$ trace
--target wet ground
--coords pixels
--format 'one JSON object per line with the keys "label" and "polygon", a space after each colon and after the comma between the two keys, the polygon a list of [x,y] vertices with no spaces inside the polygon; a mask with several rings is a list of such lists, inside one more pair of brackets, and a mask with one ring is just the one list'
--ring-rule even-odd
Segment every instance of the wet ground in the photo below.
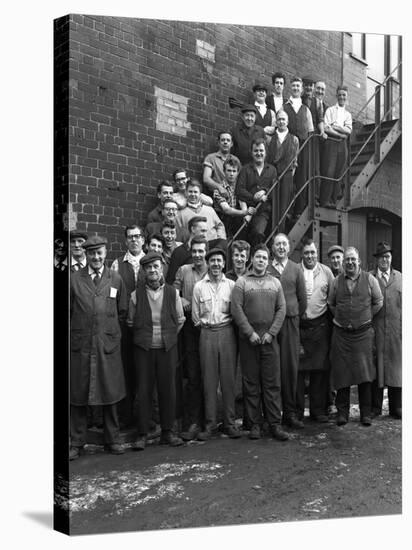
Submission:
{"label": "wet ground", "polygon": [[[395,514],[401,514],[401,421],[387,417],[387,411],[368,428],[359,424],[359,411],[356,405],[351,407],[351,420],[346,426],[338,427],[332,419],[328,424],[317,424],[306,418],[304,430],[290,430],[290,441],[279,442],[267,437],[257,441],[248,440],[246,433],[240,440],[232,440],[222,435],[206,443],[193,442],[177,448],[161,446],[155,441],[142,452],[135,452],[128,448],[123,456],[108,455],[99,446],[89,446],[88,453],[70,464],[71,522],[73,534],[80,534],[242,524]],[[68,502],[61,500],[62,507]]]}

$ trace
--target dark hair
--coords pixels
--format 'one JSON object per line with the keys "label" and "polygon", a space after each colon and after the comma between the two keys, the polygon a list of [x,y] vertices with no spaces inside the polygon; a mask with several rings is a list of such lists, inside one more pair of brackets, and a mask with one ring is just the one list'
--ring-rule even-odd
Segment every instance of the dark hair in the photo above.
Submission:
{"label": "dark hair", "polygon": [[178,204],[175,199],[171,198],[170,199],[166,199],[163,201],[162,202],[162,209],[166,203],[170,203],[170,202],[174,203],[178,208]]}
{"label": "dark hair", "polygon": [[292,83],[296,81],[298,81],[303,84],[303,82],[302,78],[298,76],[295,76],[290,79],[290,83]]}
{"label": "dark hair", "polygon": [[302,240],[302,250],[305,246],[309,246],[313,244],[314,244],[317,250],[317,246],[315,242],[312,238],[308,237],[307,237],[303,239]]}
{"label": "dark hair", "polygon": [[207,245],[205,247],[206,252],[208,252],[208,242],[205,236],[195,236],[191,241],[190,246],[190,250],[192,250],[194,244],[203,244]]}
{"label": "dark hair", "polygon": [[225,170],[226,166],[231,166],[238,169],[239,172],[241,168],[241,164],[238,158],[231,155],[229,155],[227,159],[224,161],[223,166],[223,170]]}
{"label": "dark hair", "polygon": [[220,132],[219,130],[218,136],[218,140],[220,139],[221,135],[226,134],[230,135],[233,140],[233,136],[232,131],[228,130],[221,130]]}
{"label": "dark hair", "polygon": [[251,257],[253,258],[258,251],[263,251],[267,252],[268,256],[268,258],[270,257],[270,253],[269,249],[266,245],[265,243],[259,243],[255,245],[252,251]]}
{"label": "dark hair", "polygon": [[274,84],[276,79],[278,78],[282,78],[285,84],[286,80],[286,78],[284,74],[280,72],[275,72],[272,76],[272,84]]}
{"label": "dark hair", "polygon": [[162,180],[158,185],[157,188],[157,193],[160,193],[162,189],[162,187],[166,186],[171,187],[173,188],[173,184],[170,182],[166,180]]}
{"label": "dark hair", "polygon": [[203,216],[195,216],[189,220],[188,225],[188,229],[190,233],[191,231],[193,226],[201,222],[207,222],[207,218]]}
{"label": "dark hair", "polygon": [[176,224],[173,222],[168,220],[163,222],[161,228],[161,233],[164,228],[175,229],[176,229]]}
{"label": "dark hair", "polygon": [[266,153],[267,151],[267,147],[266,142],[264,138],[256,138],[258,139],[254,139],[251,143],[250,150],[252,151],[254,146],[263,144],[265,148]]}
{"label": "dark hair", "polygon": [[176,176],[179,173],[184,172],[186,174],[186,178],[187,176],[188,178],[186,169],[180,168],[179,168],[175,170],[172,175],[174,181]]}
{"label": "dark hair", "polygon": [[127,234],[128,230],[138,229],[142,235],[143,237],[143,231],[141,227],[139,225],[133,224],[134,225],[130,225],[126,226],[124,232],[125,237],[126,239],[128,235]]}
{"label": "dark hair", "polygon": [[166,245],[165,244],[164,238],[158,233],[153,233],[148,236],[146,244],[148,248],[148,246],[153,239],[157,240],[162,243],[162,246]]}
{"label": "dark hair", "polygon": [[247,256],[249,259],[250,253],[250,249],[251,249],[250,245],[247,241],[241,240],[237,240],[232,242],[231,249],[233,255],[233,253],[235,248],[240,251],[240,252],[245,251],[247,252]]}
{"label": "dark hair", "polygon": [[342,84],[343,85],[339,85],[336,90],[336,94],[341,90],[347,92],[348,94],[348,88],[347,86]]}
{"label": "dark hair", "polygon": [[202,190],[202,185],[200,181],[196,178],[191,178],[187,184],[186,189],[190,187],[198,187],[201,192]]}

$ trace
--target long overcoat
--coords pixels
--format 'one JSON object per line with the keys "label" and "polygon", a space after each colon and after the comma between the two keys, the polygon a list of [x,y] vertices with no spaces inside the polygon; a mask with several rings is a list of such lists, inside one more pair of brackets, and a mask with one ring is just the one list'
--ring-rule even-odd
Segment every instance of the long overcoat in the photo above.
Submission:
{"label": "long overcoat", "polygon": [[125,286],[119,274],[105,267],[100,280],[96,287],[88,272],[88,266],[71,275],[70,285],[71,325],[70,400],[72,405],[106,405],[113,404],[121,400],[125,395],[125,385],[121,354],[121,332],[120,325],[127,313],[127,294]]}
{"label": "long overcoat", "polygon": [[373,323],[375,329],[376,345],[377,378],[379,387],[387,386],[398,387],[402,387],[402,276],[400,272],[396,270],[391,270],[387,285],[378,277],[376,271],[371,272],[378,280],[384,299],[383,306],[374,318]]}

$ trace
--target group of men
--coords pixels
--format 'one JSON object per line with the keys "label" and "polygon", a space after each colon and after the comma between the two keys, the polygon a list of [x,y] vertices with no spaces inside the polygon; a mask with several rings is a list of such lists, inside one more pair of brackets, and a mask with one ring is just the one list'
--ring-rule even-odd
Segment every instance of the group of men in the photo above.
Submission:
{"label": "group of men", "polygon": [[[70,459],[77,459],[87,441],[87,406],[102,405],[105,446],[110,453],[123,454],[117,405],[127,408],[137,435],[131,447],[137,451],[145,449],[155,408],[159,410],[160,443],[177,446],[194,439],[206,442],[221,430],[230,438],[241,438],[236,415],[236,402],[241,398],[243,405],[243,428],[251,439],[258,439],[268,432],[276,440],[284,441],[290,438],[285,428],[304,429],[305,393],[308,393],[310,419],[316,422],[328,422],[330,406],[334,400],[337,411],[336,422],[340,427],[349,421],[350,386],[358,385],[361,424],[369,426],[374,415],[382,414],[383,387],[388,386],[389,413],[401,419],[401,274],[391,267],[391,249],[388,243],[379,243],[376,251],[377,265],[373,273],[362,271],[358,250],[334,245],[328,252],[332,269],[318,261],[318,250],[312,239],[302,243],[301,262],[297,264],[288,258],[290,248],[288,237],[282,233],[275,235],[270,251],[264,243],[252,248],[243,240],[233,241],[229,251],[207,239],[207,222],[199,215],[190,226],[188,240],[182,245],[172,280],[164,277],[165,258],[160,251],[143,250],[145,232],[137,225],[125,227],[126,253],[107,266],[107,240],[98,236],[89,237],[76,231],[71,233],[71,363],[70,367],[71,437]],[[237,383],[239,364],[242,384],[239,392]],[[218,414],[219,387],[222,407]]]}
{"label": "group of men", "polygon": [[[105,238],[74,230],[70,234],[70,253],[65,255],[63,239],[55,242],[55,272],[70,271],[71,362],[70,367],[71,440],[70,459],[78,458],[87,440],[88,405],[101,405],[106,449],[115,455],[125,452],[120,440],[120,423],[136,428],[133,450],[144,451],[153,425],[160,424],[160,443],[177,446],[194,439],[207,441],[221,430],[230,438],[241,438],[237,420],[239,403],[243,405],[243,428],[254,440],[269,432],[272,437],[283,442],[290,437],[284,428],[304,429],[305,396],[308,392],[310,418],[317,422],[329,422],[331,404],[337,407],[336,423],[343,426],[349,419],[350,386],[358,385],[361,424],[369,426],[374,415],[382,413],[383,387],[388,386],[390,415],[401,418],[401,274],[391,267],[391,246],[381,242],[376,250],[377,266],[373,274],[362,271],[358,250],[334,245],[328,251],[330,267],[319,262],[317,246],[312,239],[302,243],[300,264],[289,259],[288,222],[301,213],[307,202],[308,147],[301,147],[315,131],[316,174],[326,176],[317,182],[316,195],[320,205],[333,207],[341,192],[340,181],[347,155],[347,140],[352,128],[351,114],[346,110],[347,88],[338,86],[336,105],[328,108],[324,103],[325,83],[309,77],[291,79],[291,98],[284,98],[285,75],[274,73],[272,95],[261,82],[253,87],[254,103],[241,106],[242,120],[232,131],[219,132],[217,152],[207,155],[203,164],[203,184],[181,167],[175,170],[170,181],[161,181],[157,188],[158,203],[148,216],[146,226],[130,225],[124,229],[126,251],[109,265],[106,258],[109,244]],[[283,220],[268,249],[265,243],[274,207]],[[295,193],[300,191],[292,215],[285,216]],[[278,194],[271,192],[278,177]]]}

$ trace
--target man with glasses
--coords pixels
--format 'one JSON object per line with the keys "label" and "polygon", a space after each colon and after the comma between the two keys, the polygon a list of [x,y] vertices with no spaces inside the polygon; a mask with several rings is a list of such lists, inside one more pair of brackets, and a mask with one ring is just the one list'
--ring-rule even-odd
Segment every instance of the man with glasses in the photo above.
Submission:
{"label": "man with glasses", "polygon": [[[114,260],[111,266],[111,270],[120,274],[124,283],[127,295],[127,305],[129,302],[131,294],[135,289],[139,279],[140,265],[140,259],[144,257],[145,253],[143,252],[142,247],[145,241],[141,227],[137,225],[131,225],[125,227],[125,242],[127,250],[126,254]],[[133,359],[133,342],[130,332],[124,322],[121,326],[122,336],[122,359],[124,370],[126,385],[126,396],[124,400],[120,405],[120,413],[121,421],[128,426],[133,424],[133,405],[136,386]]]}
{"label": "man with glasses", "polygon": [[[179,168],[173,173],[173,178],[175,185],[174,189],[173,198],[176,202],[180,210],[186,207],[188,202],[187,197],[187,187],[191,180],[187,175],[186,170]],[[200,197],[200,201],[203,205],[212,206],[214,200],[209,196],[201,193]]]}
{"label": "man with glasses", "polygon": [[333,314],[333,333],[330,358],[331,362],[331,387],[337,391],[335,403],[337,410],[336,424],[343,427],[349,420],[350,391],[351,385],[358,385],[360,420],[364,426],[370,426],[372,422],[371,412],[371,387],[376,375],[376,369],[373,358],[374,332],[372,325],[372,319],[381,310],[383,303],[383,297],[377,280],[373,275],[362,270],[358,250],[353,247],[347,247],[344,253],[344,272],[334,279],[327,302]]}
{"label": "man with glasses", "polygon": [[177,214],[179,209],[178,204],[174,199],[167,199],[162,203],[161,216],[161,221],[148,223],[145,229],[145,234],[146,238],[155,233],[157,234],[160,233],[164,222],[169,222],[175,224],[176,236],[177,241],[184,242],[189,237],[187,229],[182,227],[183,226],[178,225],[178,218]]}
{"label": "man with glasses", "polygon": [[162,222],[162,207],[165,200],[173,198],[173,186],[169,181],[163,180],[165,181],[160,182],[157,188],[157,196],[159,200],[157,205],[148,215],[147,219],[148,223],[158,222]]}

